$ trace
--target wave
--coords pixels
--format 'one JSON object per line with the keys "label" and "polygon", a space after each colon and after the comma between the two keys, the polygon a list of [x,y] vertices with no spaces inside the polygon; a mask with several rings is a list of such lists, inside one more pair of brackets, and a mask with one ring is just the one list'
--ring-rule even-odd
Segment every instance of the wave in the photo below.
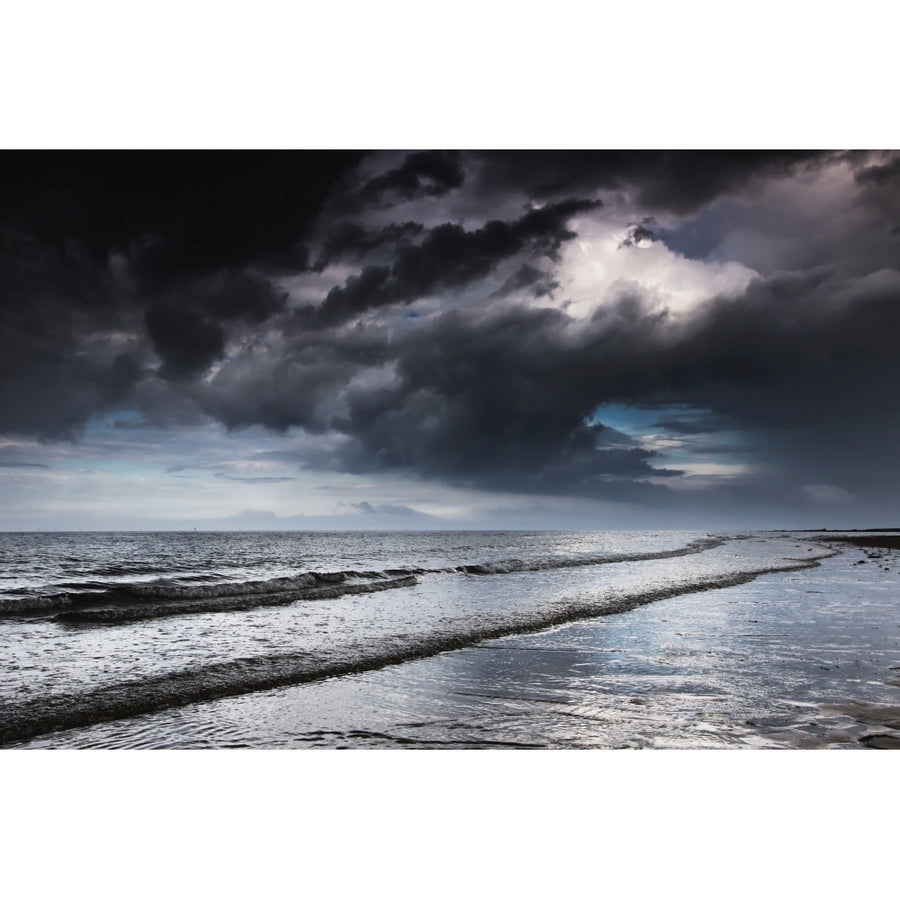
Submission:
{"label": "wave", "polygon": [[[671,550],[636,553],[609,553],[591,554],[574,557],[548,557],[531,560],[513,559],[459,566],[454,569],[465,574],[482,575],[510,574],[517,572],[528,572],[626,562],[673,558],[699,553],[725,544],[725,538],[709,537],[692,541],[683,547]],[[731,540],[742,539],[738,537]]]}
{"label": "wave", "polygon": [[513,611],[447,623],[450,630],[420,635],[404,634],[384,637],[362,650],[359,645],[331,647],[319,656],[304,651],[232,660],[100,688],[83,694],[51,696],[0,706],[0,743],[5,744],[26,740],[38,735],[192,704],[334,677],[365,672],[470,646],[482,641],[541,630],[579,620],[622,613],[650,603],[681,595],[746,584],[762,574],[808,568],[819,564],[817,560],[806,560],[726,575],[710,576],[655,590],[621,594],[598,602],[571,600],[561,607],[527,613]]}
{"label": "wave", "polygon": [[405,576],[415,574],[415,570],[396,569],[387,572],[347,570],[336,572],[305,572],[298,575],[265,580],[244,582],[209,582],[214,576],[195,576],[190,584],[176,583],[169,579],[146,583],[105,584],[101,582],[68,583],[60,586],[65,589],[52,593],[32,593],[27,595],[0,597],[0,614],[38,613],[63,609],[108,606],[114,609],[118,606],[147,606],[156,602],[171,603],[174,609],[180,601],[217,600],[227,598],[262,596],[295,593],[302,590],[345,584],[350,579],[387,579],[391,576]]}
{"label": "wave", "polygon": [[[72,582],[57,587],[51,592],[0,598],[0,614],[44,613],[75,608],[73,612],[59,617],[65,621],[97,622],[134,620],[191,612],[226,611],[293,602],[296,592],[332,585],[341,585],[353,580],[373,580],[446,573],[484,576],[670,558],[703,552],[726,543],[722,537],[708,537],[694,540],[682,547],[672,550],[631,553],[602,553],[573,556],[554,556],[527,560],[511,559],[437,568],[408,566],[377,571],[342,570],[331,572],[307,572],[271,579],[240,582],[209,581],[214,575],[192,575],[189,583],[169,579],[135,583]],[[232,598],[277,595],[284,595],[284,600],[249,604],[231,602]],[[191,601],[214,600],[207,608]],[[161,604],[166,604],[172,612],[162,612]],[[101,610],[85,610],[91,607],[108,607]]]}
{"label": "wave", "polygon": [[[313,587],[306,590],[298,589],[280,590],[274,593],[262,594],[250,592],[244,595],[216,595],[209,597],[127,607],[122,606],[96,609],[80,609],[63,612],[56,616],[56,620],[70,623],[93,624],[115,624],[187,614],[244,611],[256,608],[288,605],[298,601],[333,599],[344,595],[369,593],[416,585],[417,581],[414,575],[400,578],[361,583]],[[309,583],[316,584],[314,579]]]}
{"label": "wave", "polygon": [[80,571],[87,575],[106,577],[118,577],[130,575],[148,575],[160,572],[160,564],[142,564],[138,563],[128,564],[111,564],[103,566],[92,565],[88,560],[74,559],[68,561],[79,563],[79,566],[65,567],[76,569],[76,575]]}
{"label": "wave", "polygon": [[67,608],[72,605],[71,597],[66,593],[51,595],[41,595],[14,597],[6,597],[0,598],[0,614],[12,614],[50,611]]}
{"label": "wave", "polygon": [[192,583],[187,585],[174,583],[170,581],[163,581],[140,585],[132,585],[127,588],[128,592],[138,598],[163,599],[196,599],[223,596],[232,596],[273,593],[280,591],[288,591],[312,586],[317,582],[312,572],[299,575],[259,581],[215,583],[211,584]]}

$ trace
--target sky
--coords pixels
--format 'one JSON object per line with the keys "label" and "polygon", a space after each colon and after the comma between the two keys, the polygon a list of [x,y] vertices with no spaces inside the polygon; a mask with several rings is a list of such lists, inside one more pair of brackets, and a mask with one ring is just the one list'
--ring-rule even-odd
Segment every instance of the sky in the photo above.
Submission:
{"label": "sky", "polygon": [[0,151],[0,529],[311,528],[705,528],[872,527],[900,525],[900,417],[900,154],[886,151],[118,151]]}

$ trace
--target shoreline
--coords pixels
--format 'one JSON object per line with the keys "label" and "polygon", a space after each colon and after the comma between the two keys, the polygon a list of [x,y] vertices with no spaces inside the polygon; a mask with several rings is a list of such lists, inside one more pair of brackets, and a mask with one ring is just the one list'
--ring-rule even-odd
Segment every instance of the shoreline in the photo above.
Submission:
{"label": "shoreline", "polygon": [[884,549],[900,549],[900,534],[880,534],[862,535],[842,533],[837,535],[821,534],[815,539],[823,543],[832,541],[861,548]]}
{"label": "shoreline", "polygon": [[5,721],[0,724],[0,747],[13,746],[34,737],[128,719],[230,697],[239,697],[279,688],[291,688],[332,678],[357,675],[433,657],[449,652],[476,648],[491,641],[520,637],[598,618],[612,617],[666,600],[751,583],[762,575],[814,568],[826,556],[811,560],[795,559],[793,565],[752,571],[622,596],[602,608],[590,603],[575,604],[563,611],[544,614],[510,624],[473,627],[470,632],[451,636],[421,637],[362,661],[352,656],[323,664],[312,661],[306,651],[257,660],[241,659],[236,667],[225,663],[171,674],[136,683],[128,682],[90,692],[76,699],[64,695],[56,698],[39,698],[4,708]]}
{"label": "shoreline", "polygon": [[[388,747],[693,748],[714,747],[882,749],[900,746],[900,556],[893,547],[856,546],[829,534],[821,543],[840,544],[841,553],[822,559],[816,567],[760,575],[750,581],[695,594],[679,594],[612,616],[561,623],[532,633],[490,637],[476,644],[381,669],[221,699],[36,738],[23,746],[226,747]],[[860,565],[874,557],[889,566]]]}

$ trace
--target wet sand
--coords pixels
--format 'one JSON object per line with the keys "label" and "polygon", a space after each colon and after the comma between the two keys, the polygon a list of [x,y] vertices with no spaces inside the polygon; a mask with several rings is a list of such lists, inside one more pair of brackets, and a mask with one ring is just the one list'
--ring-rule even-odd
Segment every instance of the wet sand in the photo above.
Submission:
{"label": "wet sand", "polygon": [[838,534],[822,533],[815,538],[827,544],[836,542],[840,544],[849,545],[861,548],[868,548],[881,550],[886,549],[900,550],[900,534]]}

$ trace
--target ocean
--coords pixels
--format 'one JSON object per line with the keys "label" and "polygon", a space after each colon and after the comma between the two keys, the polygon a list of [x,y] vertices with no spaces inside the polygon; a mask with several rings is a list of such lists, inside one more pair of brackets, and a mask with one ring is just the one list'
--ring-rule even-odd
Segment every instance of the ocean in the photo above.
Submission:
{"label": "ocean", "polygon": [[897,575],[890,553],[861,570],[869,552],[808,535],[786,533],[430,531],[426,532],[0,533],[0,742],[7,747],[114,748],[489,747],[558,748],[752,746],[862,746],[885,725],[859,713],[896,695],[890,676],[898,658]]}

